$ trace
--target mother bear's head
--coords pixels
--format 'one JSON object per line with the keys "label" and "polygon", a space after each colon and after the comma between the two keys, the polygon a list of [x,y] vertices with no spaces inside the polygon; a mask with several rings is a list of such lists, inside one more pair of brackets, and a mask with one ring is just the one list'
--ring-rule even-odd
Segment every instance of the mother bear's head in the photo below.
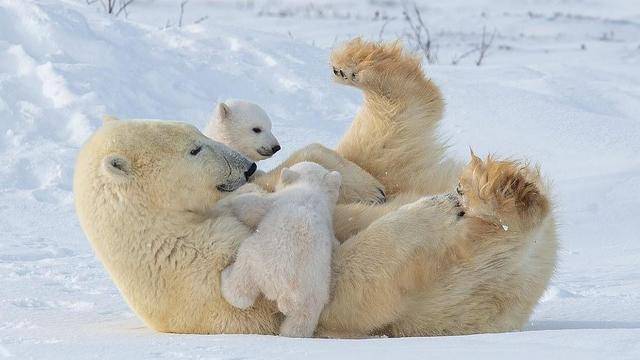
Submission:
{"label": "mother bear's head", "polygon": [[[244,184],[255,169],[255,165],[230,149],[207,138],[193,127],[185,124],[160,121],[111,121],[107,122],[92,135],[79,152],[74,175],[74,192],[77,214],[83,229],[97,256],[131,308],[150,327],[158,331],[190,333],[245,333],[276,334],[282,318],[274,303],[261,296],[249,310],[238,309],[225,302],[220,293],[220,272],[230,264],[239,245],[254,232],[223,206],[215,206],[225,191],[231,191]],[[303,151],[301,156],[324,158],[326,150],[318,145]],[[378,181],[357,181],[368,185],[365,193],[380,194]],[[330,163],[345,169],[344,161],[330,154]],[[362,179],[364,171],[358,168],[355,176]]]}
{"label": "mother bear's head", "polygon": [[[109,120],[91,136],[79,152],[74,175],[74,193],[77,213],[83,229],[96,253],[133,310],[153,328],[161,331],[204,332],[210,331],[212,318],[221,312],[239,316],[249,316],[228,308],[216,290],[219,271],[226,266],[239,243],[248,236],[249,231],[233,217],[221,213],[213,217],[211,210],[225,192],[233,191],[245,183],[255,170],[255,164],[233,150],[204,136],[193,126],[176,122],[137,120],[127,121]],[[234,329],[239,332],[257,329]]]}
{"label": "mother bear's head", "polygon": [[256,168],[256,164],[224,145],[207,138],[191,125],[175,122],[151,121],[120,121],[108,118],[105,123],[87,142],[81,150],[77,161],[74,179],[76,196],[86,196],[86,191],[95,196],[98,192],[112,196],[124,205],[133,205],[131,201],[143,201],[145,206],[168,210],[201,212],[209,209],[221,197],[222,193],[232,191],[243,185]]}

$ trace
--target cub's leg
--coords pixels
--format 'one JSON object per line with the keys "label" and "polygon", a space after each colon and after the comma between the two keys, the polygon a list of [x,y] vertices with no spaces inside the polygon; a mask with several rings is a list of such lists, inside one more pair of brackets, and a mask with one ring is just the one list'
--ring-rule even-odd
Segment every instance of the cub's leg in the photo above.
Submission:
{"label": "cub's leg", "polygon": [[415,191],[425,194],[445,191],[454,185],[460,167],[450,160],[444,160],[445,147],[436,134],[436,126],[442,116],[444,105],[441,93],[437,86],[424,76],[419,58],[406,53],[399,43],[382,44],[364,41],[358,38],[348,42],[331,54],[332,71],[337,82],[361,89],[364,93],[364,101],[361,109],[336,149],[338,153],[357,164],[383,183],[388,194]]}
{"label": "cub's leg", "polygon": [[288,312],[285,319],[280,328],[280,335],[290,337],[312,337],[316,328],[317,323],[324,304],[320,303],[314,299],[309,299],[298,308]]}
{"label": "cub's leg", "polygon": [[280,335],[290,337],[313,337],[321,313],[328,299],[328,294],[320,294],[316,292],[313,294],[307,294],[306,298],[294,298],[283,296],[278,301],[278,306],[280,311],[287,316],[280,328]]}
{"label": "cub's leg", "polygon": [[[225,300],[235,307],[242,309],[246,309],[253,305],[260,292],[259,286],[254,280],[252,271],[254,270],[251,265],[248,258],[240,253],[235,262],[223,270],[221,274],[221,293]],[[252,239],[248,239],[244,241],[249,241]]]}

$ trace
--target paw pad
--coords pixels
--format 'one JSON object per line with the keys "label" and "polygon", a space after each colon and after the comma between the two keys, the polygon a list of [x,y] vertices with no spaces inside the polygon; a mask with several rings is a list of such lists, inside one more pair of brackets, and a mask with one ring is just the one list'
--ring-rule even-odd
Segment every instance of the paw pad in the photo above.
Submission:
{"label": "paw pad", "polygon": [[333,74],[337,77],[347,81],[350,80],[354,82],[355,82],[357,77],[357,73],[345,69],[341,69],[337,68],[334,65],[333,70]]}

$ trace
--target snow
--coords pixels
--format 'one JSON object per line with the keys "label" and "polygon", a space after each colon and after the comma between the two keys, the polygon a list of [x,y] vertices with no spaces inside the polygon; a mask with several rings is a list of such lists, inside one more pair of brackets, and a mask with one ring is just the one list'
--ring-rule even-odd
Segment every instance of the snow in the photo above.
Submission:
{"label": "snow", "polygon": [[[128,18],[106,16],[98,3],[87,5],[85,0],[0,0],[0,259],[0,358],[77,358],[371,358],[525,358],[640,359],[640,159],[640,6],[637,1],[573,0],[488,0],[433,2],[419,4],[438,49],[439,63],[424,67],[445,94],[448,108],[440,131],[451,143],[450,155],[467,160],[469,145],[478,153],[528,158],[539,164],[553,184],[562,248],[556,276],[523,332],[455,337],[350,340],[292,339],[264,336],[207,336],[156,334],[133,315],[94,255],[77,222],[73,206],[72,177],[75,154],[106,112],[121,117],[180,119],[203,128],[217,100],[240,97],[262,105],[270,115],[284,150],[261,166],[272,167],[297,148],[312,141],[334,146],[360,104],[360,93],[331,83],[327,60],[331,45],[357,35],[390,40],[407,31],[399,1],[191,1],[186,5],[182,28],[168,24],[178,24],[179,1],[138,1],[130,7]],[[479,43],[483,26],[498,34],[481,67],[474,66],[475,54],[451,66],[451,59]]]}

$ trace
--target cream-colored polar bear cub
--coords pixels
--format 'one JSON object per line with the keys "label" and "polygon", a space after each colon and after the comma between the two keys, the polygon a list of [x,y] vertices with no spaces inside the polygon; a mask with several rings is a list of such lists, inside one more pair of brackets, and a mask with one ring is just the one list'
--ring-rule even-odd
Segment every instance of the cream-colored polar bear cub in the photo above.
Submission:
{"label": "cream-colored polar bear cub", "polygon": [[280,335],[292,337],[309,337],[313,336],[320,314],[329,299],[332,248],[338,245],[333,232],[332,215],[338,199],[342,175],[335,171],[330,172],[316,163],[302,162],[283,169],[274,194],[242,194],[229,203],[237,217],[251,227],[257,227],[256,232],[241,244],[235,262],[223,271],[221,277],[221,293],[230,304],[243,309],[251,306],[260,293],[277,302],[278,308],[286,317],[280,328]]}
{"label": "cream-colored polar bear cub", "polygon": [[218,104],[205,130],[205,135],[236,150],[255,162],[269,158],[282,148],[278,141],[271,131],[272,125],[270,118],[262,108],[256,104],[242,100],[229,100]]}

